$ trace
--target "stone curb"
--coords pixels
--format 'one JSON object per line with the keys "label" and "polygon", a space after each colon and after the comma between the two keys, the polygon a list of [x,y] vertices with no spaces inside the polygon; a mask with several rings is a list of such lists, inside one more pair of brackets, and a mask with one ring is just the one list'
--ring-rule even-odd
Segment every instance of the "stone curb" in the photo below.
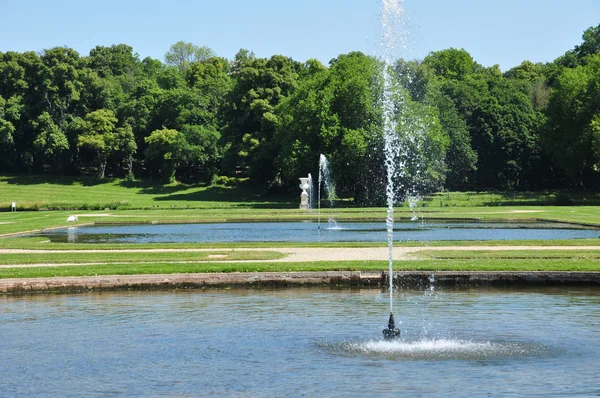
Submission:
{"label": "stone curb", "polygon": [[[45,293],[68,293],[92,291],[144,290],[216,287],[284,287],[288,286],[381,287],[387,287],[387,272],[333,271],[326,272],[276,272],[176,274],[68,277],[8,279],[0,279],[0,294]],[[412,271],[394,273],[394,285],[403,288],[423,288],[431,285],[432,274],[435,286],[446,287],[489,287],[512,286],[600,286],[600,272],[459,272],[447,271],[433,272]]]}

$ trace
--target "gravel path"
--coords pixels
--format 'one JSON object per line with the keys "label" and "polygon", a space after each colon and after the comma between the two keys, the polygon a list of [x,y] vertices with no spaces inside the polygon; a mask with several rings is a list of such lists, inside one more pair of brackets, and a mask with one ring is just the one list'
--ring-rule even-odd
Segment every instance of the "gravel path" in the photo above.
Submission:
{"label": "gravel path", "polygon": [[[283,258],[272,260],[219,260],[214,262],[307,262],[314,261],[379,260],[383,261],[388,259],[388,247],[334,248],[327,248],[307,247],[305,248],[247,248],[225,249],[143,249],[101,250],[97,249],[91,250],[40,250],[18,249],[0,249],[0,254],[20,254],[24,255],[36,253],[78,253],[113,253],[117,252],[126,253],[178,252],[209,252],[217,254],[221,253],[225,254],[235,251],[273,251],[285,254]],[[393,249],[393,259],[398,261],[414,259],[414,254],[420,251],[440,251],[444,250],[463,251],[545,251],[560,250],[577,251],[600,250],[600,246],[440,246],[436,247],[397,247]],[[21,264],[1,265],[0,268],[33,267],[50,266],[82,265],[103,264],[97,262],[89,263],[65,263],[55,264],[51,263],[37,264]],[[201,262],[211,262],[209,259]],[[3,262],[0,256],[0,264]]]}

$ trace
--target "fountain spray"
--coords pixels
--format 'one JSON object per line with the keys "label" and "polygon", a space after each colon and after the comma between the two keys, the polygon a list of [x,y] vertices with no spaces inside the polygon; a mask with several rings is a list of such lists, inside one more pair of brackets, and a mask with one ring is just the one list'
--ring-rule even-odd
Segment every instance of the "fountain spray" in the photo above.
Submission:
{"label": "fountain spray", "polygon": [[395,198],[394,177],[396,173],[396,165],[395,161],[398,157],[400,148],[397,132],[398,123],[396,117],[396,104],[393,99],[393,83],[390,71],[393,55],[398,38],[396,35],[398,23],[402,24],[403,6],[403,0],[382,0],[381,18],[382,28],[382,40],[380,48],[383,53],[383,96],[382,100],[383,116],[385,162],[387,174],[386,194],[388,207],[386,221],[387,236],[389,257],[389,295],[390,315],[388,323],[388,328],[383,330],[383,334],[386,339],[392,339],[400,336],[400,330],[396,328],[393,311],[393,242],[394,208]]}

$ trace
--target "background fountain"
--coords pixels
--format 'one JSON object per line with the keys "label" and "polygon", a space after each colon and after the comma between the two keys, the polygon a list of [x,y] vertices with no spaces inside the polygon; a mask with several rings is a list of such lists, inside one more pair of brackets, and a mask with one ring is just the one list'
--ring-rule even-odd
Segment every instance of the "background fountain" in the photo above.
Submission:
{"label": "background fountain", "polygon": [[[317,198],[318,204],[318,229],[320,229],[321,219],[320,208],[321,210],[321,186],[323,186],[325,193],[327,199],[331,208],[333,206],[333,202],[336,196],[335,190],[335,186],[332,180],[330,167],[327,159],[325,155],[321,153],[319,160],[318,190]],[[328,222],[330,228],[337,228],[337,223],[334,217],[329,217]]]}

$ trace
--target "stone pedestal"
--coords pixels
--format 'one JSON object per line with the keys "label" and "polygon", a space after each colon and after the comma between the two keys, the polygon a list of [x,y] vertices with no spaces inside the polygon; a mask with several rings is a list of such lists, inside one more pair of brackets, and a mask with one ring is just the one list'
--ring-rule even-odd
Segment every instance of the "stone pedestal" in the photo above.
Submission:
{"label": "stone pedestal", "polygon": [[301,182],[299,186],[302,190],[302,192],[300,196],[301,201],[300,204],[299,209],[304,210],[309,210],[309,199],[307,191],[308,187],[309,189],[308,178],[300,178],[300,182]]}

